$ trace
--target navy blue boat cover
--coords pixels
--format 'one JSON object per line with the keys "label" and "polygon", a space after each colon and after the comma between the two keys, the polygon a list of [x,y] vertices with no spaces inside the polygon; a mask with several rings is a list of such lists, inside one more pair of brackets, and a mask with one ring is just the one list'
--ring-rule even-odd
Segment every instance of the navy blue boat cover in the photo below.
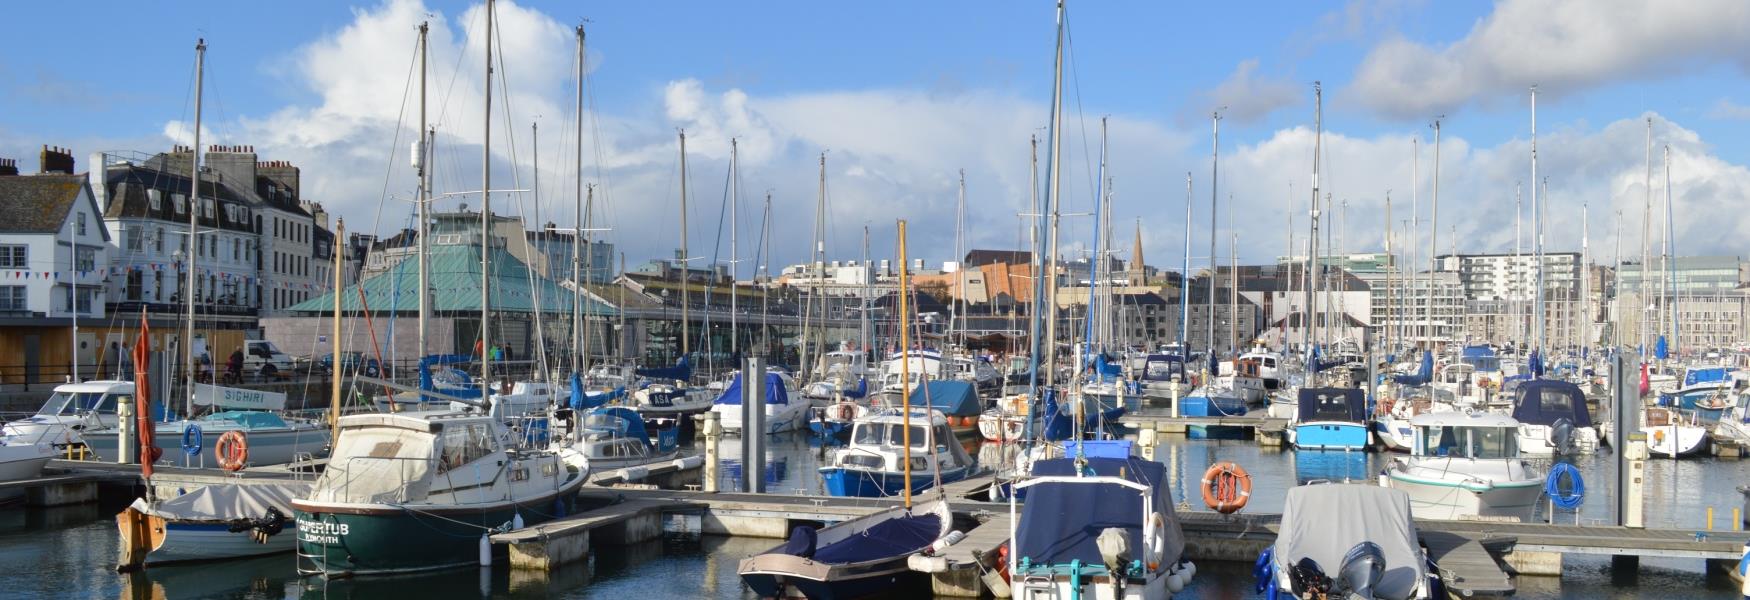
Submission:
{"label": "navy blue boat cover", "polygon": [[1534,379],[1519,384],[1519,396],[1512,417],[1523,424],[1540,425],[1553,425],[1558,419],[1567,418],[1574,428],[1593,427],[1583,392],[1576,385],[1565,381]]}
{"label": "navy blue boat cover", "polygon": [[1366,411],[1364,391],[1353,388],[1302,388],[1298,395],[1299,420],[1303,422],[1312,421],[1343,421],[1359,423],[1364,420]]}
{"label": "navy blue boat cover", "polygon": [[[765,402],[769,405],[781,405],[788,404],[788,397],[782,377],[776,373],[766,373],[766,384]],[[742,388],[743,380],[742,375],[738,373],[734,378],[732,382],[714,402],[714,404],[725,405],[741,405],[743,399]]]}
{"label": "navy blue boat cover", "polygon": [[932,512],[918,515],[901,515],[869,527],[860,535],[853,535],[815,550],[813,561],[829,564],[845,564],[899,557],[917,552],[932,544],[941,528],[940,518]]}
{"label": "navy blue boat cover", "polygon": [[973,385],[968,382],[953,380],[937,380],[928,382],[913,391],[909,401],[911,406],[916,407],[928,406],[949,416],[979,416],[983,410]]}
{"label": "navy blue boat cover", "polygon": [[[1045,483],[1029,487],[1017,527],[1017,552],[1036,565],[1064,565],[1077,558],[1084,563],[1098,565],[1103,561],[1095,539],[1106,527],[1128,528],[1133,556],[1140,557],[1143,547],[1142,530],[1145,517],[1140,496],[1136,491],[1111,484]],[[1166,557],[1175,560],[1182,552],[1184,539],[1175,514],[1163,464],[1139,459],[1088,458],[1086,467],[1095,475],[1117,477],[1151,486],[1154,509],[1166,518]],[[1033,476],[1070,476],[1076,474],[1074,459],[1064,458],[1034,462],[1032,472]]]}
{"label": "navy blue boat cover", "polygon": [[651,368],[642,368],[634,370],[637,376],[655,379],[666,379],[680,381],[685,381],[691,379],[692,368],[688,357],[683,355],[673,367]]}

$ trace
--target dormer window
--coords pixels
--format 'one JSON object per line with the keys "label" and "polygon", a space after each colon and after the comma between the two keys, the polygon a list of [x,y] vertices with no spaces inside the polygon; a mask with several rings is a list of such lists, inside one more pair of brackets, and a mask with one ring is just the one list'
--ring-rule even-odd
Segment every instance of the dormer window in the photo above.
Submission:
{"label": "dormer window", "polygon": [[149,209],[154,212],[162,210],[162,190],[151,189],[147,191],[149,203]]}
{"label": "dormer window", "polygon": [[188,211],[186,203],[186,196],[179,193],[174,193],[172,196],[172,201],[175,208],[175,212],[179,215],[184,214]]}

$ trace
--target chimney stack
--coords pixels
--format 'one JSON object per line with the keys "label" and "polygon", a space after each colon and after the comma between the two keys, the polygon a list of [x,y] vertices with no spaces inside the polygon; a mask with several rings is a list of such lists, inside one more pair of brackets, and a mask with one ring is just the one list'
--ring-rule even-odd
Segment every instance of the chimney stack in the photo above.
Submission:
{"label": "chimney stack", "polygon": [[69,149],[44,145],[40,155],[40,173],[46,174],[51,173],[74,174],[75,161]]}
{"label": "chimney stack", "polygon": [[16,159],[0,158],[0,176],[14,176],[19,174],[16,164]]}

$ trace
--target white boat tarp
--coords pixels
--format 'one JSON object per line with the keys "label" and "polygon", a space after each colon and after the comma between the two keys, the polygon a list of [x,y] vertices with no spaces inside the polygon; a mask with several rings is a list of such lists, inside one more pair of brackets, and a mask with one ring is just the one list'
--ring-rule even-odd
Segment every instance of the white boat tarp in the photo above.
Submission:
{"label": "white boat tarp", "polygon": [[1291,567],[1304,558],[1312,558],[1328,577],[1337,577],[1346,553],[1359,543],[1370,540],[1382,549],[1386,569],[1374,591],[1378,598],[1400,599],[1412,597],[1424,576],[1424,563],[1411,513],[1409,496],[1401,490],[1361,484],[1313,484],[1294,487],[1288,491],[1280,529],[1274,548],[1275,559],[1279,569]]}
{"label": "white boat tarp", "polygon": [[307,498],[314,501],[331,502],[399,503],[424,499],[429,488],[435,442],[434,434],[395,427],[373,426],[353,428],[343,431],[326,468]]}
{"label": "white boat tarp", "polygon": [[268,410],[275,411],[284,410],[286,403],[286,394],[249,389],[225,387],[196,383],[195,390],[194,404],[200,406],[212,406],[228,409]]}
{"label": "white boat tarp", "polygon": [[308,482],[286,482],[255,484],[208,485],[176,497],[150,505],[144,498],[136,499],[131,508],[145,514],[161,517],[171,521],[214,521],[227,522],[242,519],[258,519],[267,516],[269,507],[275,509],[288,518],[293,515],[292,500],[307,495],[312,485]]}

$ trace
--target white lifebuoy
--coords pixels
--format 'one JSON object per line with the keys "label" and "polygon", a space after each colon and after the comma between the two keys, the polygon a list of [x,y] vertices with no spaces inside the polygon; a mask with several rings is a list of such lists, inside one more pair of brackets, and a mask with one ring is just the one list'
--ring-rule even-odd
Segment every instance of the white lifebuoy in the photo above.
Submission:
{"label": "white lifebuoy", "polygon": [[1146,523],[1144,532],[1145,560],[1147,568],[1151,571],[1157,570],[1160,566],[1165,553],[1166,539],[1166,524],[1163,514],[1157,511],[1151,514],[1149,519]]}

